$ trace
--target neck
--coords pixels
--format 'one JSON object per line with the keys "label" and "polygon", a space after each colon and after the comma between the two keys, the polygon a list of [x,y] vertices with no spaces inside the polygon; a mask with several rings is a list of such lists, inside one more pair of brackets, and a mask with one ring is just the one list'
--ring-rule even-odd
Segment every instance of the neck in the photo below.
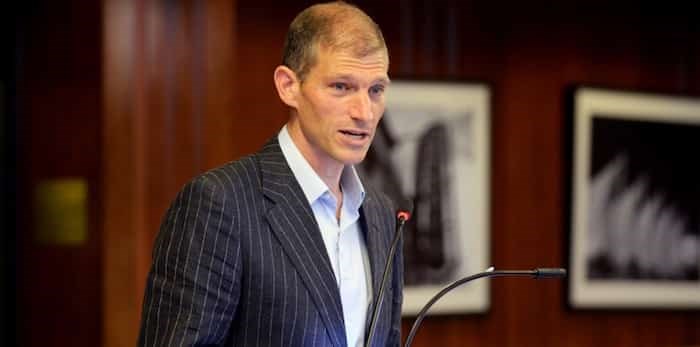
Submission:
{"label": "neck", "polygon": [[342,172],[343,167],[340,168],[340,170],[333,170],[331,173],[329,169],[324,173],[320,172],[312,163],[311,165],[315,172],[319,175],[336,199],[338,202],[342,201],[342,192],[340,186],[340,179]]}
{"label": "neck", "polygon": [[340,179],[344,168],[343,164],[326,155],[319,150],[314,148],[307,140],[300,128],[298,122],[291,121],[287,123],[287,130],[292,140],[302,155],[326,185],[334,196],[337,201],[342,201],[342,193],[340,187]]}

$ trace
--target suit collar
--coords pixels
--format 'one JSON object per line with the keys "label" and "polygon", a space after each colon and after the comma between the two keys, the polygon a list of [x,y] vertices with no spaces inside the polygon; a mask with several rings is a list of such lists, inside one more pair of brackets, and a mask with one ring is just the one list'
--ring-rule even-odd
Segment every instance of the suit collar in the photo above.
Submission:
{"label": "suit collar", "polygon": [[382,240],[382,233],[379,233],[381,222],[376,212],[381,207],[377,205],[375,198],[372,194],[368,194],[361,208],[361,218],[362,228],[365,232],[365,241],[370,259],[371,270],[372,274],[372,290],[374,294],[378,291],[382,275],[384,261],[379,255],[383,254],[386,240]]}
{"label": "suit collar", "polygon": [[320,231],[309,204],[302,190],[289,167],[276,138],[272,138],[258,154],[259,165],[261,173],[262,194],[266,197],[265,204],[266,217],[276,238],[297,270],[319,312],[331,340],[338,347],[347,345],[340,295],[335,278]]}
{"label": "suit collar", "polygon": [[[379,213],[383,208],[374,194],[372,190],[368,190],[367,195],[361,209],[361,220],[365,234],[365,239],[370,261],[372,277],[372,299],[367,312],[366,324],[367,330],[369,327],[372,313],[377,300],[384,269],[387,259],[389,248],[392,240],[389,239],[390,233],[381,232],[383,222]],[[390,303],[385,302],[378,318],[379,321],[385,319],[386,315],[390,310]],[[386,291],[384,301],[389,300],[388,291]]]}
{"label": "suit collar", "polygon": [[[266,217],[275,235],[304,282],[315,305],[321,314],[322,319],[334,344],[340,346],[346,346],[346,340],[341,299],[335,278],[320,231],[308,201],[288,165],[276,138],[272,138],[258,154],[261,176],[262,191],[266,198],[265,205]],[[372,310],[377,297],[393,233],[380,231],[386,229],[383,212],[386,207],[381,204],[379,198],[372,189],[367,189],[360,211],[360,220],[370,261],[372,280],[372,300],[367,313],[366,327],[369,328]],[[384,303],[379,321],[389,319],[386,315],[390,314],[390,303]],[[385,302],[391,296],[388,290],[385,294]]]}

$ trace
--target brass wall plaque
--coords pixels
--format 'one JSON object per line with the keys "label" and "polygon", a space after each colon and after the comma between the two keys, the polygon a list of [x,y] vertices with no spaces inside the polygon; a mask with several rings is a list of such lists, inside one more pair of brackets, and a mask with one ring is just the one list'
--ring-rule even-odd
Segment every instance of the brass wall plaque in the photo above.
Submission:
{"label": "brass wall plaque", "polygon": [[46,244],[74,246],[81,245],[87,240],[87,183],[85,179],[77,178],[67,178],[65,179],[53,179],[40,182],[36,187],[34,192],[35,220],[35,237],[38,242]]}

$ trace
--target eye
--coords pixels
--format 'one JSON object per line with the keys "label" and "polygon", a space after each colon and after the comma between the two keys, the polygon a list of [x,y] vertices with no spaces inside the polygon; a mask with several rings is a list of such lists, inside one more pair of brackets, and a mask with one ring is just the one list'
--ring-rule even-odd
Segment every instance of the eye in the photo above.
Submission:
{"label": "eye", "polygon": [[335,91],[339,91],[343,92],[349,90],[349,86],[345,83],[339,82],[335,82],[331,84],[331,86]]}
{"label": "eye", "polygon": [[383,94],[385,90],[385,86],[383,85],[375,85],[370,88],[370,94],[375,95],[381,95]]}

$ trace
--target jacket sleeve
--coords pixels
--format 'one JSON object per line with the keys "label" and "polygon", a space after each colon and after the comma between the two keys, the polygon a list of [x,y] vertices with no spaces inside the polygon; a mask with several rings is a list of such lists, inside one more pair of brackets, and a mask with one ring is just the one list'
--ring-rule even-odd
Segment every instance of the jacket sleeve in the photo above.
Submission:
{"label": "jacket sleeve", "polygon": [[148,276],[144,298],[138,346],[219,346],[226,340],[237,307],[240,291],[241,256],[239,239],[232,212],[235,211],[215,175],[205,175],[197,177],[183,188],[171,205],[162,222],[154,247],[152,266]]}

